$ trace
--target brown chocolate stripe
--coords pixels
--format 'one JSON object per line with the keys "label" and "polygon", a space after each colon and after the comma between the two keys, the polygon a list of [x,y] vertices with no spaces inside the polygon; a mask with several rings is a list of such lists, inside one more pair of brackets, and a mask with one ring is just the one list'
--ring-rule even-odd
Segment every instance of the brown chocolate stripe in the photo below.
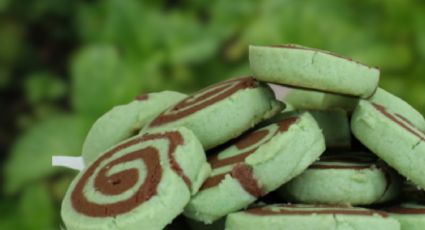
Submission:
{"label": "brown chocolate stripe", "polygon": [[[229,97],[239,91],[245,89],[258,87],[259,83],[251,77],[247,77],[238,79],[226,81],[212,86],[197,93],[185,99],[170,109],[166,111],[156,118],[149,126],[152,127],[160,126],[167,123],[173,122],[182,118],[186,117],[203,109],[209,106],[225,99]],[[196,98],[197,95],[202,95],[198,98]],[[203,95],[201,94],[206,93]]]}
{"label": "brown chocolate stripe", "polygon": [[[376,109],[391,120],[395,122],[395,123],[399,125],[407,131],[409,132],[420,139],[420,140],[425,141],[425,137],[424,137],[419,133],[418,132],[420,132],[419,129],[412,125],[411,126],[411,122],[405,122],[409,125],[407,125],[398,119],[397,117],[403,117],[403,116],[396,114],[398,115],[394,115],[387,111],[385,107],[376,103],[372,103],[375,108]],[[408,119],[405,118],[401,119],[403,120],[403,121]],[[417,132],[414,130],[418,130],[419,131]],[[410,125],[411,127],[407,126]]]}
{"label": "brown chocolate stripe", "polygon": [[[258,208],[247,210],[246,212],[253,215],[263,216],[284,215],[310,215],[314,214],[323,215],[351,215],[370,216],[379,215],[385,218],[389,216],[388,213],[377,211],[358,209],[336,209],[319,207],[322,209],[320,210],[302,210],[302,208],[296,208],[291,210],[287,209],[283,206],[281,210],[273,210],[265,208]],[[290,208],[292,207],[287,207]]]}
{"label": "brown chocolate stripe", "polygon": [[[200,190],[205,190],[219,185],[228,173],[229,174],[240,182],[242,187],[248,192],[254,196],[257,197],[264,195],[264,192],[259,183],[255,178],[252,172],[248,173],[247,167],[250,167],[244,163],[246,158],[257,151],[260,146],[258,146],[251,150],[231,157],[219,159],[217,154],[211,157],[209,161],[213,169],[215,169],[230,165],[235,165],[231,171],[229,172],[210,177],[204,183]],[[229,146],[229,148],[233,146],[240,150],[246,149],[260,143],[264,138],[269,137],[269,131],[266,127],[250,134],[245,135],[240,138],[234,143]],[[270,140],[279,133],[282,133],[287,131],[291,125],[295,124],[300,119],[297,117],[292,117],[274,124],[278,126],[277,132],[270,136]],[[246,179],[242,177],[246,175]],[[255,188],[254,188],[256,184],[258,186]]]}
{"label": "brown chocolate stripe", "polygon": [[390,213],[399,214],[404,214],[421,215],[425,215],[425,207],[421,208],[410,208],[399,206],[397,207],[392,207],[385,210],[386,211]]}
{"label": "brown chocolate stripe", "polygon": [[147,170],[146,178],[142,185],[136,191],[133,196],[125,200],[110,204],[97,204],[87,200],[84,194],[84,188],[87,184],[90,178],[96,171],[102,162],[106,161],[119,152],[125,149],[142,142],[151,140],[166,139],[169,143],[169,150],[168,154],[171,166],[174,171],[183,178],[186,183],[191,186],[190,180],[183,172],[175,159],[174,154],[177,147],[183,144],[183,138],[179,132],[167,132],[162,134],[149,134],[139,137],[131,139],[119,145],[107,152],[98,159],[86,170],[77,183],[71,194],[71,204],[76,211],[82,214],[93,217],[108,217],[115,216],[127,213],[150,199],[156,195],[158,186],[162,177],[162,167],[160,163],[160,158],[158,150],[153,147],[147,147],[124,155],[107,164],[101,169],[96,176],[94,185],[96,190],[106,195],[116,195],[121,194],[134,186],[139,179],[138,172],[134,169],[130,169],[119,172],[108,176],[108,172],[113,166],[138,159],[144,160]]}

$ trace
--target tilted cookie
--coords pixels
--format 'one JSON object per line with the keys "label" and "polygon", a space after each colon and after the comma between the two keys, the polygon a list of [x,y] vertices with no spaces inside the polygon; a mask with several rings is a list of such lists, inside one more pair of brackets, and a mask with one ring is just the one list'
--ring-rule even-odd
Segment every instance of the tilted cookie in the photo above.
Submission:
{"label": "tilted cookie", "polygon": [[182,101],[169,109],[150,122],[141,132],[149,132],[163,128],[176,127],[186,127],[193,131],[203,145],[205,149],[210,149],[226,142],[236,137],[256,124],[266,119],[271,117],[283,109],[283,104],[276,100],[273,91],[265,84],[259,82],[250,77],[246,77],[227,81],[216,84],[198,92]]}
{"label": "tilted cookie", "polygon": [[425,188],[425,133],[416,127],[407,119],[398,113],[389,110],[382,105],[361,100],[353,115],[351,123],[352,130],[354,134],[360,141],[389,165],[396,169],[399,173],[406,177],[421,188]]}
{"label": "tilted cookie", "polygon": [[136,136],[118,144],[100,156],[74,179],[63,200],[61,214],[64,222],[68,230],[85,230],[106,229],[110,230],[123,229],[129,230],[148,229],[162,229],[181,213],[188,202],[192,194],[196,193],[202,183],[210,172],[202,146],[190,130],[181,128]]}
{"label": "tilted cookie", "polygon": [[102,153],[111,147],[139,132],[142,127],[154,117],[158,115],[169,107],[184,99],[186,95],[177,92],[167,91],[162,92],[146,94],[139,96],[133,101],[127,104],[117,106],[98,118],[91,128],[84,142],[82,150],[82,156],[86,165],[90,163]]}
{"label": "tilted cookie", "polygon": [[283,45],[279,46],[249,46],[249,57],[250,65],[255,77],[262,81],[290,86],[298,88],[310,89],[328,92],[365,98],[372,96],[378,86],[380,71],[376,68],[372,68],[354,61],[329,52],[296,45]]}
{"label": "tilted cookie", "polygon": [[400,230],[400,224],[395,220],[389,217],[386,212],[370,210],[361,208],[355,208],[340,206],[324,206],[302,205],[271,205],[269,206],[261,207],[231,214],[227,217],[226,224],[226,230],[241,230],[274,229],[297,230],[344,230],[348,229],[353,230]]}
{"label": "tilted cookie", "polygon": [[217,154],[212,155],[208,160],[213,169],[211,176],[207,179],[199,191],[191,200],[185,209],[186,216],[206,223],[210,223],[230,213],[246,207],[260,197],[276,189],[303,171],[321,155],[325,149],[324,138],[315,120],[310,114],[305,112],[282,120],[244,135],[233,142]]}
{"label": "tilted cookie", "polygon": [[423,204],[411,203],[407,203],[392,207],[386,210],[390,215],[393,218],[399,221],[401,225],[401,229],[404,230],[421,230],[425,229],[425,205]]}
{"label": "tilted cookie", "polygon": [[368,205],[388,201],[397,197],[400,193],[402,181],[397,174],[384,165],[378,163],[377,158],[369,154],[357,152],[353,153],[341,153],[329,155],[322,155],[321,160],[314,163],[302,174],[283,186],[278,192],[287,200],[300,203],[317,204],[335,204]]}

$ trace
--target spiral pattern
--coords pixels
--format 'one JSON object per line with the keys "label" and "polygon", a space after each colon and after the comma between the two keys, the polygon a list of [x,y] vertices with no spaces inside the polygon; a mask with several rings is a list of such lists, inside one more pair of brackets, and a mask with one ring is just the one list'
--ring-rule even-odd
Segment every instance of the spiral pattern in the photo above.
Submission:
{"label": "spiral pattern", "polygon": [[274,137],[279,134],[287,131],[291,125],[295,124],[299,118],[293,117],[268,126],[243,136],[225,150],[209,159],[209,162],[213,170],[211,176],[206,180],[201,189],[204,190],[217,186],[225,177],[228,174],[239,181],[242,186],[247,192],[256,197],[262,196],[265,192],[253,176],[251,167],[244,163],[245,159],[257,151],[260,146],[267,143]]}
{"label": "spiral pattern", "polygon": [[212,86],[205,89],[187,98],[168,110],[163,113],[150,123],[149,127],[154,127],[169,123],[181,119],[199,111],[207,107],[227,98],[240,90],[248,88],[253,88],[257,86],[258,82],[251,77],[247,77],[238,79],[226,81]]}
{"label": "spiral pattern", "polygon": [[127,213],[150,199],[157,194],[157,188],[162,179],[163,173],[163,167],[161,163],[160,149],[154,146],[155,141],[164,140],[168,142],[168,151],[167,155],[171,169],[175,171],[186,183],[190,188],[191,184],[190,181],[178,164],[174,156],[176,148],[184,143],[182,135],[178,132],[168,132],[159,134],[149,134],[133,138],[120,144],[104,154],[93,163],[88,168],[79,179],[74,188],[71,194],[71,202],[74,209],[79,213],[93,217],[109,217]]}

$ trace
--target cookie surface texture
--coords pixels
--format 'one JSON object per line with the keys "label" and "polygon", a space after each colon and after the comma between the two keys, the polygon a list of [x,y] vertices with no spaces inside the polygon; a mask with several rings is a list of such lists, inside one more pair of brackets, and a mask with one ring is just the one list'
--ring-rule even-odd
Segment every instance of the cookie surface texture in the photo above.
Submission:
{"label": "cookie surface texture", "polygon": [[296,45],[283,45],[279,46],[249,46],[249,57],[250,65],[255,77],[262,81],[295,87],[322,91],[365,98],[372,96],[378,86],[380,72],[377,68],[372,68],[349,59],[328,52]]}
{"label": "cookie surface texture", "polygon": [[98,158],[75,178],[68,190],[63,201],[61,213],[63,220],[68,230],[115,229],[127,229],[131,230],[142,229],[162,229],[181,213],[188,202],[192,193],[196,192],[203,181],[210,172],[209,166],[206,162],[206,158],[201,145],[191,131],[184,128],[171,130],[143,135],[139,135],[120,143],[103,154]]}
{"label": "cookie surface texture", "polygon": [[208,160],[213,170],[211,175],[202,186],[199,193],[195,195],[185,209],[185,215],[190,218],[207,223],[210,223],[229,213],[239,210],[251,204],[258,198],[276,189],[300,173],[318,158],[323,152],[325,148],[324,138],[313,117],[308,113],[302,113],[285,119],[244,135],[231,143],[217,154],[212,155]]}
{"label": "cookie surface texture", "polygon": [[279,191],[283,198],[299,203],[317,204],[368,205],[388,201],[397,197],[400,193],[402,181],[397,174],[384,165],[378,163],[377,158],[372,155],[358,152],[354,153],[341,153],[329,155],[322,155],[321,159],[313,164],[302,174],[283,186]]}
{"label": "cookie surface texture", "polygon": [[362,100],[357,107],[353,115],[351,123],[352,130],[357,139],[369,149],[397,171],[415,184],[423,189],[425,188],[425,133],[419,129],[403,116],[398,113],[390,111],[385,107],[381,105]]}

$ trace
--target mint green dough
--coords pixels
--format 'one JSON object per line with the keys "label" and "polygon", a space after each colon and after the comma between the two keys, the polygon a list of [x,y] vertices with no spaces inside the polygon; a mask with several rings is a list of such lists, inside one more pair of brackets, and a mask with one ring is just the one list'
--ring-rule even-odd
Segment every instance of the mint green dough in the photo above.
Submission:
{"label": "mint green dough", "polygon": [[297,89],[292,88],[289,92],[283,99],[284,102],[291,104],[294,108],[304,110],[331,110],[340,109],[348,111],[353,111],[358,103],[358,98],[322,92],[309,90]]}
{"label": "mint green dough", "polygon": [[100,229],[111,230],[138,230],[143,229],[160,230],[169,224],[181,213],[193,194],[197,192],[199,187],[210,173],[210,167],[208,163],[202,146],[193,133],[185,128],[180,128],[142,135],[138,135],[120,143],[101,155],[75,178],[69,187],[62,203],[61,215],[67,230],[96,230]]}
{"label": "mint green dough", "polygon": [[279,194],[286,200],[299,203],[318,204],[334,204],[357,205],[367,205],[385,202],[397,198],[400,193],[402,181],[400,177],[394,172],[387,168],[381,168],[373,157],[360,153],[335,153],[335,155],[324,155],[321,160],[313,164],[299,176],[289,182],[279,189]]}
{"label": "mint green dough", "polygon": [[410,105],[398,97],[392,94],[381,88],[379,88],[376,92],[369,100],[369,101],[377,103],[387,108],[393,112],[398,113],[402,115],[418,128],[425,131],[425,120],[421,113],[416,110]]}
{"label": "mint green dough", "polygon": [[[193,131],[203,145],[206,150],[211,149],[228,141],[240,135],[247,130],[253,127],[258,123],[271,117],[278,113],[284,108],[284,104],[277,100],[271,88],[267,85],[259,82],[250,77],[246,77],[222,82],[204,89],[188,97],[183,103],[185,103],[182,109],[179,103],[163,113],[152,121],[141,130],[141,133],[149,132],[166,128],[181,127],[185,127]],[[156,125],[154,125],[155,121],[160,121],[162,116],[169,116],[182,113],[204,103],[208,105],[192,113],[168,123]],[[224,93],[234,85],[239,85],[252,84],[252,86],[237,90],[223,99],[210,103],[211,100],[218,95],[223,94],[223,92],[213,92],[224,85]],[[192,101],[196,101],[195,105],[191,105]],[[189,106],[184,107],[187,103]]]}
{"label": "mint green dough", "polygon": [[399,221],[401,225],[401,230],[421,230],[425,229],[425,205],[418,204],[414,203],[406,203],[399,205],[400,206],[393,207],[387,210],[390,214],[391,217]]}
{"label": "mint green dough", "polygon": [[351,123],[352,131],[359,141],[370,149],[374,153],[395,169],[401,174],[418,186],[425,189],[425,133],[416,127],[399,113],[395,113],[381,105],[362,100],[359,103],[353,115]]}
{"label": "mint green dough", "polygon": [[[248,133],[230,143],[220,152],[208,160],[212,167],[212,172],[210,176],[205,182],[203,187],[191,200],[185,209],[184,216],[209,224],[230,213],[246,207],[252,203],[259,197],[263,196],[279,187],[301,173],[323,153],[325,149],[324,137],[314,118],[308,112],[303,112],[271,124],[263,128]],[[242,181],[253,181],[249,183],[251,190],[254,183],[261,190],[261,194],[254,194],[246,188]],[[251,169],[250,173],[237,173],[242,166]],[[287,131],[279,131],[282,127],[287,127]],[[237,175],[243,175],[241,180]],[[227,164],[223,163],[231,159]],[[211,182],[213,185],[208,186]]]}
{"label": "mint green dough", "polygon": [[338,56],[327,51],[323,51],[297,45],[269,46],[257,46],[251,45],[249,48],[249,57],[250,65],[255,77],[262,81],[296,87],[334,93],[354,96],[364,98],[368,98],[373,95],[378,86],[380,71],[376,68],[372,68],[354,61]]}
{"label": "mint green dough", "polygon": [[99,154],[123,140],[124,140],[138,133],[141,128],[154,117],[162,112],[169,107],[184,99],[186,95],[177,92],[167,91],[162,92],[146,94],[144,100],[135,100],[127,104],[117,106],[112,109],[103,115],[94,123],[87,136],[82,149],[82,156],[86,165],[92,162]]}
{"label": "mint green dough", "polygon": [[335,110],[333,111],[310,111],[310,112],[316,120],[319,126],[322,130],[325,137],[326,145],[328,149],[349,149],[351,146],[351,135],[350,124],[347,112],[342,110]]}
{"label": "mint green dough", "polygon": [[226,224],[226,230],[256,230],[260,229],[269,230],[400,230],[400,225],[398,221],[388,217],[387,213],[360,208],[339,207],[329,206],[295,205],[271,205],[231,214],[227,217]]}

